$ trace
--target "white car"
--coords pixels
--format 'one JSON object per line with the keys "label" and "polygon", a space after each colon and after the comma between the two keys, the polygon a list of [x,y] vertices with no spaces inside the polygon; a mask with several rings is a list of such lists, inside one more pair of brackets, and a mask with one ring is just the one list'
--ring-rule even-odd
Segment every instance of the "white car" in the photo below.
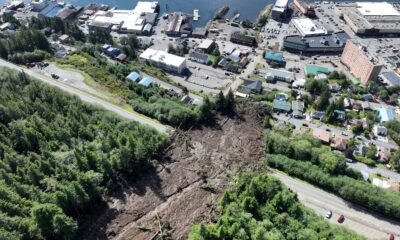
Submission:
{"label": "white car", "polygon": [[332,212],[330,211],[328,211],[325,216],[328,220],[329,219],[332,217]]}

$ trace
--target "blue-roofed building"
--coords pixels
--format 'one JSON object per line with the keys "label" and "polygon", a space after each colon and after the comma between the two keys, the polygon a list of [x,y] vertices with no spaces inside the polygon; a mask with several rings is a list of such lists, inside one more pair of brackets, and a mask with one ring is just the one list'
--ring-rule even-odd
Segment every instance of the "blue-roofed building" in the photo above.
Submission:
{"label": "blue-roofed building", "polygon": [[132,80],[130,81],[134,81],[136,82],[140,80],[140,74],[136,72],[131,72],[127,77],[127,79]]}
{"label": "blue-roofed building", "polygon": [[141,80],[140,80],[139,84],[144,86],[148,87],[152,85],[153,81],[151,78],[146,77],[144,78]]}
{"label": "blue-roofed building", "polygon": [[40,12],[40,15],[47,17],[54,17],[61,11],[63,7],[61,6],[57,3],[53,3],[51,4],[50,4],[46,7]]}
{"label": "blue-roofed building", "polygon": [[362,96],[365,101],[372,101],[373,99],[373,95],[368,93],[369,94],[363,94]]}
{"label": "blue-roofed building", "polygon": [[378,117],[380,121],[380,123],[384,123],[390,121],[394,119],[393,112],[392,110],[387,108],[382,107],[378,109]]}
{"label": "blue-roofed building", "polygon": [[264,58],[269,64],[273,63],[279,65],[279,66],[283,66],[285,65],[285,61],[283,57],[283,54],[280,52],[269,51],[264,53]]}
{"label": "blue-roofed building", "polygon": [[118,56],[120,54],[120,50],[119,49],[114,47],[111,47],[107,49],[105,54],[110,57],[112,58]]}

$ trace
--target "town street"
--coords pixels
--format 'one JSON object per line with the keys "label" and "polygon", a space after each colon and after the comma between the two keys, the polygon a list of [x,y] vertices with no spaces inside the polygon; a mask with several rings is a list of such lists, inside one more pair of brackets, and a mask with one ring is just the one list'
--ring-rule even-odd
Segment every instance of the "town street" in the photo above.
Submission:
{"label": "town street", "polygon": [[6,67],[12,69],[19,71],[24,71],[28,75],[37,79],[43,82],[59,88],[62,90],[79,97],[84,101],[93,104],[99,105],[110,111],[112,111],[125,118],[139,122],[145,124],[154,128],[160,132],[165,133],[172,130],[172,128],[168,126],[162,124],[153,119],[149,118],[145,116],[135,112],[131,112],[124,109],[108,102],[93,96],[83,91],[51,78],[25,68],[16,65],[2,59],[0,59],[0,66]]}
{"label": "town street", "polygon": [[341,224],[355,231],[359,234],[363,235],[369,238],[384,239],[388,239],[390,233],[398,234],[400,231],[400,222],[385,218],[385,217],[372,212],[366,209],[351,203],[302,181],[295,179],[283,174],[275,172],[273,175],[283,182],[286,186],[298,194],[299,200],[306,206],[314,210],[319,215],[324,216],[329,210],[332,211],[333,215],[329,222],[338,224],[337,219],[341,213],[345,216],[345,221]]}

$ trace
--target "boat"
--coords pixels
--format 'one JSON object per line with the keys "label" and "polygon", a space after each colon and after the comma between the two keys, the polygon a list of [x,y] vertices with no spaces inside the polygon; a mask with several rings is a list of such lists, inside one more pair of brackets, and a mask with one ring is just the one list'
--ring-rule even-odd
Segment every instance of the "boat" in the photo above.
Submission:
{"label": "boat", "polygon": [[229,6],[225,5],[221,7],[217,12],[214,17],[214,20],[220,19],[224,18],[226,14],[227,14],[230,8]]}
{"label": "boat", "polygon": [[193,14],[193,19],[194,21],[198,21],[200,17],[199,12],[199,10],[198,9],[194,9]]}
{"label": "boat", "polygon": [[241,13],[237,12],[232,19],[232,21],[235,21],[239,19],[240,15],[240,14]]}

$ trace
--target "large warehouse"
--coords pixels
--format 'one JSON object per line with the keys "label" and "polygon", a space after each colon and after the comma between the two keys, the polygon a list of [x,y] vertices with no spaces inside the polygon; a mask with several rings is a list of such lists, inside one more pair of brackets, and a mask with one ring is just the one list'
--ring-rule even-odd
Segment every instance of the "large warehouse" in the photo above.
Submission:
{"label": "large warehouse", "polygon": [[183,72],[187,67],[186,62],[186,58],[178,56],[159,50],[148,48],[140,55],[140,60],[143,62],[149,63],[151,65],[164,69],[164,70],[180,74],[184,73]]}
{"label": "large warehouse", "polygon": [[400,34],[400,14],[398,10],[390,3],[384,2],[355,2],[357,3],[339,4],[334,7],[334,12],[342,18],[356,34],[365,35],[395,34]]}
{"label": "large warehouse", "polygon": [[277,20],[285,18],[287,13],[288,7],[288,0],[277,0],[273,7],[271,12],[271,16],[272,18]]}

